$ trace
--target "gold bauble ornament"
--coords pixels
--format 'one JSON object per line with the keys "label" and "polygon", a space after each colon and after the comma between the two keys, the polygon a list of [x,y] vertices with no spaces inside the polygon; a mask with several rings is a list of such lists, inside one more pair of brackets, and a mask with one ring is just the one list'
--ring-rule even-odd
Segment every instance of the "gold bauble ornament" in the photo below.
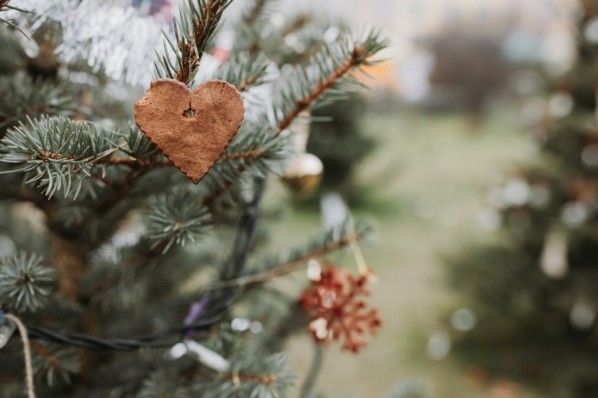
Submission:
{"label": "gold bauble ornament", "polygon": [[285,169],[282,179],[283,183],[294,193],[301,198],[308,196],[315,191],[321,181],[324,169],[323,164],[319,158],[312,154],[306,153],[299,153],[290,160]]}

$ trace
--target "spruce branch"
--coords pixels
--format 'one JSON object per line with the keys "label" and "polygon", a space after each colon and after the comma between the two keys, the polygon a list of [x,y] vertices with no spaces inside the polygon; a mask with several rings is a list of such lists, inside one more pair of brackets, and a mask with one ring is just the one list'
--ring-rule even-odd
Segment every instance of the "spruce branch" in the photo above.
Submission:
{"label": "spruce branch", "polygon": [[268,3],[272,3],[272,0],[254,0],[252,4],[249,5],[243,13],[241,19],[241,23],[247,26],[254,26],[259,19],[263,17],[267,8]]}
{"label": "spruce branch", "polygon": [[26,124],[22,124],[10,130],[0,143],[0,162],[14,166],[9,169],[0,173],[18,173],[24,175],[28,184],[36,184],[46,196],[51,197],[57,192],[62,192],[66,198],[70,196],[76,197],[81,190],[85,181],[79,174],[89,177],[94,162],[119,150],[118,141],[122,138],[119,133],[103,129],[92,123],[74,121],[61,116],[57,117],[43,116],[36,120],[28,118]]}
{"label": "spruce branch", "polygon": [[9,9],[16,10],[22,12],[28,12],[23,9],[10,5],[11,0],[0,0],[0,12],[5,11]]}
{"label": "spruce branch", "polygon": [[272,128],[268,126],[265,120],[260,122],[254,123],[248,122],[244,124],[229,146],[221,157],[220,161],[230,162],[232,167],[237,167],[241,163],[246,165],[250,162],[263,166],[264,170],[272,169],[277,162],[284,159],[288,156],[287,141],[285,138],[272,138]]}
{"label": "spruce branch", "polygon": [[151,242],[153,248],[160,246],[164,255],[174,244],[181,246],[196,241],[205,235],[211,226],[211,218],[207,208],[203,207],[197,197],[186,190],[175,190],[174,192],[166,193],[153,198],[149,201],[144,219],[147,239]]}
{"label": "spruce branch", "polygon": [[[248,257],[254,242],[257,224],[260,214],[260,205],[263,195],[266,181],[264,177],[253,177],[253,195],[245,204],[240,218],[238,223],[239,225],[231,251],[219,272],[219,280],[235,278],[240,275],[245,271]],[[218,316],[223,314],[234,302],[237,290],[236,288],[224,288],[216,291],[212,290],[205,293],[200,300],[195,302],[190,308],[188,315],[185,320],[185,324],[196,323],[198,319],[213,316],[214,313]],[[201,307],[208,308],[205,311],[197,309]],[[189,328],[190,333],[195,329]]]}
{"label": "spruce branch", "polygon": [[[257,0],[247,8],[236,25],[236,34],[235,51],[247,51],[250,55],[265,54],[281,66],[287,58],[289,52],[297,51],[303,53],[311,53],[311,51],[303,51],[307,48],[311,50],[312,46],[307,42],[322,42],[322,32],[312,35],[314,15],[304,12],[296,15],[280,28],[273,27],[266,18],[270,9],[268,2]],[[301,36],[309,36],[306,41]]]}
{"label": "spruce branch", "polygon": [[269,170],[275,172],[281,160],[285,159],[288,155],[286,139],[281,137],[272,138],[274,130],[265,123],[245,123],[220,159],[201,182],[198,186],[203,193],[203,205],[210,206],[218,200],[231,199],[231,189],[240,181],[258,176],[263,178]]}
{"label": "spruce branch", "polygon": [[283,29],[281,33],[282,39],[302,29],[307,25],[313,20],[313,14],[304,12],[296,15],[294,19],[289,22]]}
{"label": "spruce branch", "polygon": [[295,379],[289,369],[286,356],[282,354],[262,355],[255,354],[245,356],[239,359],[233,359],[231,366],[234,370],[229,373],[220,374],[200,372],[196,372],[191,375],[195,380],[192,387],[194,393],[203,398],[226,398],[249,397],[273,398],[286,396]]}
{"label": "spruce branch", "polygon": [[[10,5],[11,0],[0,0],[0,12],[11,10],[19,11],[20,12],[25,13],[30,12],[26,10],[12,5]],[[0,17],[0,22],[4,23],[13,28],[17,30],[27,38],[30,39],[29,36],[14,23],[11,21],[7,19],[3,18]]]}
{"label": "spruce branch", "polygon": [[34,339],[31,343],[31,347],[34,354],[33,359],[33,367],[37,375],[43,377],[49,386],[53,386],[59,381],[70,383],[71,376],[80,372],[81,366],[78,353],[74,348],[70,347],[56,346],[52,344],[43,343]]}
{"label": "spruce branch", "polygon": [[53,269],[42,265],[42,258],[32,254],[21,252],[13,256],[0,261],[0,299],[3,306],[10,308],[18,312],[33,312],[39,309],[45,305],[47,297],[50,293],[50,288],[53,281],[54,274]]}
{"label": "spruce branch", "polygon": [[[187,85],[191,83],[199,67],[203,55],[207,47],[214,37],[219,28],[221,19],[226,8],[231,4],[233,0],[185,0],[181,6],[179,16],[174,22],[175,42],[164,33],[164,52],[154,65],[157,77],[166,77],[178,80]],[[174,61],[170,55],[174,53]]]}
{"label": "spruce branch", "polygon": [[256,382],[260,384],[270,384],[275,382],[279,379],[279,375],[270,373],[262,374],[241,374],[237,372],[233,373],[229,372],[225,373],[210,374],[203,372],[195,372],[190,376],[195,379],[199,379],[208,377],[211,378],[215,378],[223,380],[235,382],[239,384],[243,382]]}
{"label": "spruce branch", "polygon": [[277,114],[281,116],[278,126],[277,135],[289,127],[301,112],[313,106],[327,92],[332,90],[334,86],[351,72],[364,66],[375,63],[372,57],[387,46],[387,42],[379,38],[378,32],[371,31],[361,40],[341,39],[339,43],[325,46],[314,56],[309,66],[304,68],[299,68],[290,80],[288,85],[281,94],[283,103]]}
{"label": "spruce branch", "polygon": [[277,277],[293,272],[305,264],[312,259],[322,258],[348,246],[357,241],[363,240],[370,232],[370,226],[364,222],[360,223],[354,227],[352,222],[348,219],[339,226],[315,235],[308,244],[293,249],[285,257],[273,256],[269,256],[261,261],[260,269],[249,272],[244,275],[234,279],[223,280],[216,283],[210,288],[214,290],[228,287],[239,286],[243,286],[266,283]]}
{"label": "spruce branch", "polygon": [[22,74],[18,74],[8,79],[0,79],[0,92],[9,93],[14,93],[10,96],[0,96],[0,131],[15,124],[26,119],[26,117],[34,118],[43,115],[60,115],[71,116],[75,114],[77,106],[67,88],[63,85],[45,81],[35,81],[30,77]]}
{"label": "spruce branch", "polygon": [[128,133],[125,137],[125,142],[128,149],[127,154],[138,161],[148,160],[152,159],[156,155],[160,153],[158,149],[144,133],[140,131],[136,125],[132,125],[129,129]]}
{"label": "spruce branch", "polygon": [[336,41],[336,38],[345,36],[352,31],[342,23],[338,22],[332,25],[327,21],[320,21],[315,19],[303,28],[295,32],[289,34],[283,38],[285,43],[289,43],[286,47],[284,52],[280,54],[278,63],[281,64],[301,65],[308,64],[314,55],[324,47]]}
{"label": "spruce branch", "polygon": [[263,84],[266,73],[266,59],[262,56],[253,56],[247,52],[235,53],[229,61],[221,66],[217,72],[215,78],[226,81],[235,86],[241,92],[246,91],[253,87]]}
{"label": "spruce branch", "polygon": [[158,160],[151,162],[140,160],[139,158],[127,157],[103,157],[93,162],[94,164],[103,165],[122,166],[126,166],[137,169],[162,167],[173,166],[172,162],[167,159]]}
{"label": "spruce branch", "polygon": [[259,148],[252,149],[244,152],[228,153],[224,153],[218,161],[235,160],[244,160],[248,161],[257,159],[265,152],[264,148],[258,147]]}
{"label": "spruce branch", "polygon": [[144,380],[141,389],[136,397],[139,398],[165,398],[163,397],[190,398],[194,396],[186,385],[186,380],[171,369],[161,369],[153,372]]}
{"label": "spruce branch", "polygon": [[254,56],[260,53],[260,49],[261,35],[264,28],[266,18],[271,7],[268,7],[275,1],[271,0],[255,0],[247,6],[243,12],[236,26],[236,39],[234,46],[235,53],[243,50]]}
{"label": "spruce branch", "polygon": [[[37,183],[37,188],[42,188],[43,194],[50,198],[57,192],[62,192],[65,198],[77,199],[81,192],[87,191],[90,195],[95,195],[93,181],[98,181],[113,188],[119,197],[113,199],[116,201],[131,188],[134,181],[153,169],[173,166],[137,128],[132,128],[126,133],[105,129],[93,123],[75,121],[61,117],[51,117],[43,116],[36,120],[28,119],[28,123],[12,128],[0,144],[0,164],[4,163],[10,167],[0,170],[0,174],[23,174],[27,183]],[[121,167],[130,169],[123,174]],[[115,173],[109,173],[110,166]],[[104,203],[105,210],[108,203]]]}
{"label": "spruce branch", "polygon": [[[266,128],[254,124],[246,123],[227,149],[217,161],[223,168],[236,169],[241,162],[247,166],[251,164],[267,168],[271,162],[286,158],[285,140],[271,140],[271,132]],[[126,145],[118,148],[127,155],[126,157],[118,156],[106,156],[93,160],[94,165],[125,166],[138,170],[173,166],[172,162],[166,158],[160,156],[160,151],[135,127],[126,138]]]}

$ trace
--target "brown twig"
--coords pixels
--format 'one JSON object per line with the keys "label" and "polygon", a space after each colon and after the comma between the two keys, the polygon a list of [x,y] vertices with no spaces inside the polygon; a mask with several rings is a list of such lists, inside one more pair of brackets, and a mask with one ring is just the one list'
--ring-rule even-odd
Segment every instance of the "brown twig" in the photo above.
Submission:
{"label": "brown twig", "polygon": [[72,160],[76,159],[76,157],[72,155],[68,155],[60,153],[53,152],[47,151],[41,151],[39,154],[39,158],[44,161],[51,160]]}
{"label": "brown twig", "polygon": [[177,43],[181,52],[182,64],[175,78],[187,85],[192,77],[192,71],[198,70],[203,53],[200,50],[194,51],[198,48],[206,41],[206,37],[208,33],[208,27],[214,23],[213,19],[221,10],[222,4],[213,0],[209,0],[202,10],[202,15],[206,15],[206,19],[198,18],[195,32],[197,32],[196,37],[190,37],[186,43],[182,42]]}
{"label": "brown twig", "polygon": [[[210,206],[213,202],[227,191],[234,185],[235,181],[233,180],[227,180],[220,188],[212,192],[208,195],[203,198],[202,203],[203,206]],[[237,171],[240,174],[246,170],[247,166],[243,163],[238,166]]]}
{"label": "brown twig", "polygon": [[253,86],[258,80],[258,78],[254,76],[250,76],[244,81],[237,85],[236,87],[239,92],[242,92],[247,90]]}
{"label": "brown twig", "polygon": [[46,359],[50,363],[52,367],[57,368],[61,366],[61,362],[59,358],[51,353],[47,348],[47,347],[38,341],[34,339],[31,343],[31,349],[38,354]]}
{"label": "brown twig", "polygon": [[302,13],[297,16],[282,32],[282,36],[283,38],[288,36],[303,28],[305,26],[313,19],[312,15],[308,13]]}
{"label": "brown twig", "polygon": [[[283,120],[278,124],[277,131],[273,138],[275,138],[283,131],[289,127],[294,120],[327,90],[331,88],[335,83],[355,67],[364,63],[368,54],[365,49],[358,47],[353,50],[350,58],[348,59],[334,71],[318,84],[308,95],[297,101],[297,106],[285,116]],[[203,204],[208,205],[233,186],[234,181],[227,181],[221,188],[208,196],[204,199]],[[246,164],[241,164],[236,171],[240,174],[246,170]],[[246,158],[256,157],[260,154],[250,153],[253,151],[249,151]]]}
{"label": "brown twig", "polygon": [[116,166],[121,165],[127,166],[138,169],[163,167],[172,166],[172,162],[167,159],[164,159],[160,161],[154,161],[140,160],[135,158],[127,157],[113,157],[109,158],[105,157],[97,160],[92,163],[99,164],[103,164]]}
{"label": "brown twig", "polygon": [[233,153],[224,153],[219,159],[219,161],[226,160],[254,159],[257,158],[264,153],[264,149],[260,147],[251,150],[243,152]]}
{"label": "brown twig", "polygon": [[210,373],[210,374],[202,372],[194,372],[189,376],[192,378],[217,377],[226,380],[237,382],[257,382],[263,384],[271,384],[279,380],[279,376],[276,374],[242,374],[234,372],[218,374],[219,373],[214,374]]}
{"label": "brown twig", "polygon": [[295,108],[290,112],[279,122],[276,136],[289,127],[301,112],[309,108],[309,106],[327,90],[334,86],[334,84],[355,67],[363,63],[366,50],[359,48],[355,48],[350,58],[348,59],[335,70],[331,73],[315,87],[304,97],[298,100]]}
{"label": "brown twig", "polygon": [[311,259],[323,257],[334,251],[338,250],[347,246],[359,238],[356,233],[345,236],[336,241],[329,244],[322,248],[316,249],[293,261],[277,265],[276,267],[266,272],[258,274],[244,276],[237,278],[228,280],[224,280],[212,287],[212,289],[218,289],[227,287],[240,286],[267,282],[276,277],[292,272],[304,264]]}
{"label": "brown twig", "polygon": [[253,8],[247,17],[244,22],[247,26],[252,26],[256,22],[258,18],[262,13],[265,6],[269,0],[257,0]]}
{"label": "brown twig", "polygon": [[[250,160],[258,158],[262,154],[264,153],[264,148],[259,147],[252,150],[244,152],[237,153],[223,154],[219,161],[224,160]],[[204,198],[202,201],[202,206],[209,206],[217,199],[234,185],[235,181],[233,180],[227,180],[224,184],[217,189],[206,196]],[[246,163],[241,163],[237,168],[237,173],[242,174],[247,168]]]}
{"label": "brown twig", "polygon": [[[56,275],[57,290],[63,297],[72,302],[76,302],[78,298],[81,286],[81,282],[85,274],[87,267],[84,251],[81,247],[80,243],[77,239],[73,239],[69,236],[65,236],[59,231],[55,231],[51,230],[50,238],[51,256]],[[48,222],[54,222],[50,216]]]}

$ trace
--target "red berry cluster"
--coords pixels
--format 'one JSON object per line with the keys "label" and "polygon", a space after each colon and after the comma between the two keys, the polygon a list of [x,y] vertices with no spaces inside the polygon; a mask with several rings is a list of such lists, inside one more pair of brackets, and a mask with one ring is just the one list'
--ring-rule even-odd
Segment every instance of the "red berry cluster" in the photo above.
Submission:
{"label": "red berry cluster", "polygon": [[305,289],[301,296],[299,303],[310,319],[309,329],[316,340],[325,344],[334,341],[344,340],[342,348],[356,353],[367,344],[363,336],[366,330],[373,335],[382,324],[381,318],[377,309],[369,308],[364,298],[371,294],[366,286],[368,279],[367,275],[355,276],[346,270],[337,267],[328,262],[322,271],[319,279],[313,281],[311,286]]}

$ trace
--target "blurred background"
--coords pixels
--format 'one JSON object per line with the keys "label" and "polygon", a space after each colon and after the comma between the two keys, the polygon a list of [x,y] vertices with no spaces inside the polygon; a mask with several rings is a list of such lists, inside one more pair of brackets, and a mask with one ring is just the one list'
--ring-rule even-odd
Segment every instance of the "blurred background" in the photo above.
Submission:
{"label": "blurred background", "polygon": [[[598,155],[595,117],[596,61],[598,37],[597,2],[570,0],[375,0],[334,0],[328,1],[282,2],[281,13],[271,15],[275,25],[291,15],[308,15],[315,20],[344,21],[353,26],[377,26],[391,41],[383,63],[369,69],[372,79],[363,78],[371,90],[344,102],[318,111],[316,115],[333,116],[333,121],[312,124],[307,150],[325,163],[321,186],[291,191],[281,187],[280,195],[293,198],[296,205],[289,214],[294,229],[277,231],[280,240],[290,242],[323,222],[339,195],[357,215],[372,218],[377,224],[377,241],[366,249],[366,258],[379,279],[372,296],[383,312],[385,325],[359,357],[329,349],[318,385],[326,397],[364,397],[368,396],[490,398],[598,396],[598,341],[595,317],[597,303],[596,171]],[[307,370],[311,356],[307,338],[294,340],[291,354],[297,369]]]}

